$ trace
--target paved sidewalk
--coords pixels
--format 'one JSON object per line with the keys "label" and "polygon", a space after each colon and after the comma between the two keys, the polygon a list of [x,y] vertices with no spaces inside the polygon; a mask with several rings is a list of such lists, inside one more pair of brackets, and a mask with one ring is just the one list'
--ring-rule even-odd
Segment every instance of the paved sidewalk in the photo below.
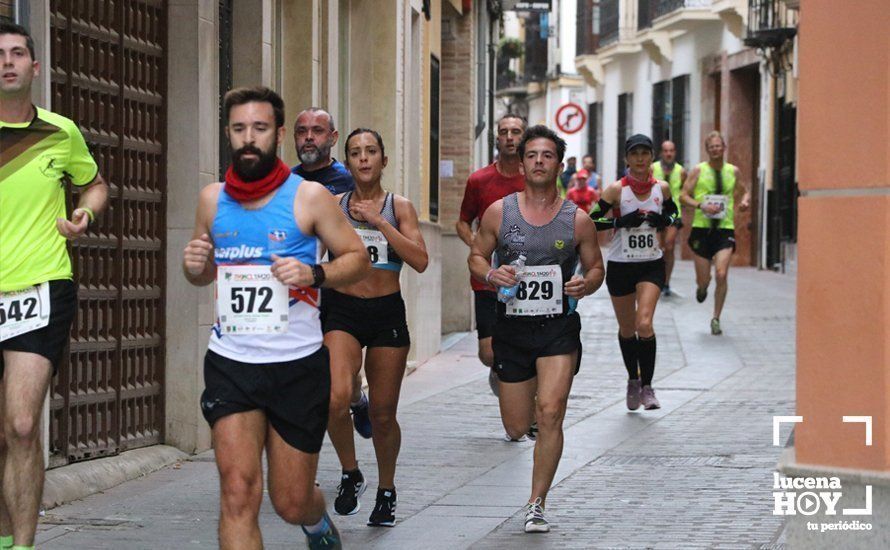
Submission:
{"label": "paved sidewalk", "polygon": [[[374,455],[369,441],[357,439],[360,464],[371,485],[356,516],[335,518],[348,548],[781,548],[782,520],[772,514],[772,472],[781,449],[772,447],[772,416],[794,413],[794,278],[735,267],[730,274],[730,291],[722,322],[725,334],[715,338],[708,333],[712,298],[702,305],[694,302],[691,262],[679,262],[672,286],[683,295],[661,300],[657,311],[658,357],[655,386],[663,406],[660,411],[628,412],[624,406],[625,373],[616,339],[617,326],[605,288],[581,302],[584,349],[583,367],[575,382],[567,413],[565,452],[548,501],[548,517],[554,530],[546,535],[522,534],[522,507],[529,493],[533,443],[504,443],[497,402],[488,389],[487,372],[475,358],[475,336],[469,335],[423,366],[405,381],[400,409],[403,443],[397,475],[399,525],[391,529],[365,527],[377,484]],[[211,453],[206,454],[77,502],[48,511],[38,530],[39,548],[216,548],[218,481]],[[266,548],[292,548],[304,545],[301,531],[278,520],[266,498],[260,519]],[[325,443],[318,478],[331,505],[340,473],[332,447]]]}

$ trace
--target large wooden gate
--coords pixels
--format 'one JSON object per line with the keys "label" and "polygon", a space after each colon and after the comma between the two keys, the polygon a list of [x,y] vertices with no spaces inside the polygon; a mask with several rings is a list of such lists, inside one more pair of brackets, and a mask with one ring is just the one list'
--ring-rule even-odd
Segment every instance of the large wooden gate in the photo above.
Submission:
{"label": "large wooden gate", "polygon": [[51,466],[115,454],[128,449],[162,442],[164,426],[164,346],[166,162],[166,51],[167,3],[163,0],[51,0],[51,79],[52,109],[73,119],[81,127],[111,192],[109,208],[85,238],[71,247],[75,276],[79,284],[79,309],[72,328],[68,359],[60,370],[52,388],[50,441]]}

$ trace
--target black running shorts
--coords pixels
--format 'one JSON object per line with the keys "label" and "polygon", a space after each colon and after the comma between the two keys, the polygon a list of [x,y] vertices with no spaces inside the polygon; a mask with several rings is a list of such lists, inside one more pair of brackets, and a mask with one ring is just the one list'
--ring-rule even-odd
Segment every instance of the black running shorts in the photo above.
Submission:
{"label": "black running shorts", "polygon": [[483,290],[474,292],[475,315],[478,339],[482,339],[492,337],[495,324],[497,321],[497,293],[492,291]]}
{"label": "black running shorts", "polygon": [[205,418],[212,427],[216,421],[228,415],[254,410],[263,411],[271,425],[284,441],[298,450],[312,454],[320,452],[327,426],[330,396],[330,378],[329,355],[326,347],[322,346],[319,350],[308,356],[297,360],[275,363],[253,364],[232,360],[209,350],[205,354],[204,371],[205,389],[201,397],[201,407]]}
{"label": "black running shorts", "polygon": [[492,345],[494,354],[494,369],[500,381],[509,383],[529,380],[537,376],[536,360],[541,357],[569,354],[577,351],[578,355],[575,374],[579,371],[581,358],[580,321],[579,314],[575,312],[566,316],[545,318],[536,318],[498,317],[494,330]]}
{"label": "black running shorts", "polygon": [[625,262],[611,261],[607,262],[606,283],[610,295],[618,297],[635,293],[637,284],[644,282],[653,283],[661,289],[665,286],[665,262],[663,258],[644,262]]}
{"label": "black running shorts", "polygon": [[29,352],[43,356],[51,362],[55,374],[62,359],[69,337],[72,322],[75,316],[77,305],[77,286],[72,280],[55,280],[49,282],[50,312],[48,326],[19,335],[0,343],[0,378],[2,378],[4,369],[3,350]]}
{"label": "black running shorts", "polygon": [[689,245],[695,254],[708,260],[712,259],[715,254],[721,250],[729,248],[735,251],[736,245],[735,241],[734,230],[718,228],[716,229],[693,227],[688,240]]}
{"label": "black running shorts", "polygon": [[337,330],[350,334],[364,347],[405,347],[410,345],[410,336],[408,330],[404,300],[399,292],[385,296],[373,298],[362,298],[343,294],[331,289],[324,289],[322,297],[322,327],[324,333]]}

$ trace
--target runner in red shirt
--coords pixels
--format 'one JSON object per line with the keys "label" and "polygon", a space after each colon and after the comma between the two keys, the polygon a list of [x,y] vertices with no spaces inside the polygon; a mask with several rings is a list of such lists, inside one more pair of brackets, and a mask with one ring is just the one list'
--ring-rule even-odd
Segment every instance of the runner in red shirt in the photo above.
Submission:
{"label": "runner in red shirt", "polygon": [[592,205],[599,201],[599,193],[588,185],[585,178],[579,178],[577,174],[572,176],[569,183],[569,189],[566,196],[567,199],[572,201],[581,209],[589,213]]}
{"label": "runner in red shirt", "polygon": [[[525,181],[518,152],[518,145],[526,127],[525,119],[515,114],[506,114],[497,122],[497,139],[498,161],[473,173],[468,178],[460,213],[456,228],[458,234],[468,247],[472,245],[477,223],[487,208],[493,203],[512,193],[524,190]],[[471,285],[474,292],[476,322],[479,341],[479,357],[483,364],[490,368],[493,364],[492,332],[496,318],[496,294],[494,288],[471,278]],[[493,370],[488,378],[494,394],[498,395],[498,380]]]}

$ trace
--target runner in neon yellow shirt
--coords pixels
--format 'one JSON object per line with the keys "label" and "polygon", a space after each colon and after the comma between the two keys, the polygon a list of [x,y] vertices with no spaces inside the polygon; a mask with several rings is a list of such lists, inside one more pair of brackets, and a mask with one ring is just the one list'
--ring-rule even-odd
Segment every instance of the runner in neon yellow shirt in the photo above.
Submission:
{"label": "runner in neon yellow shirt", "polygon": [[678,234],[683,225],[682,220],[682,206],[680,202],[680,197],[682,186],[688,175],[686,170],[681,164],[676,162],[676,146],[671,140],[665,140],[661,145],[660,159],[652,165],[653,177],[658,180],[666,181],[670,184],[671,195],[677,207],[678,213],[675,222],[660,233],[663,243],[665,266],[665,284],[661,293],[665,296],[671,296],[670,282],[675,259],[675,245]]}
{"label": "runner in neon yellow shirt", "polygon": [[740,190],[742,197],[738,205],[740,211],[746,211],[750,205],[750,194],[748,188],[741,179],[739,169],[724,161],[725,141],[719,132],[712,130],[704,141],[709,160],[694,166],[683,186],[681,203],[694,209],[693,225],[688,242],[694,254],[696,277],[696,300],[701,304],[707,297],[713,263],[716,282],[711,330],[712,335],[722,335],[720,318],[728,289],[728,272],[735,247],[734,218],[735,193]]}
{"label": "runner in neon yellow shirt", "polygon": [[[0,548],[33,549],[44,470],[39,429],[41,412],[49,384],[61,358],[76,309],[76,290],[65,242],[83,235],[90,221],[106,206],[108,189],[88,151],[83,137],[72,121],[31,105],[31,83],[39,71],[39,63],[34,60],[34,42],[22,26],[0,21],[0,377],[4,393],[0,408],[0,422],[16,428],[0,451],[0,458],[5,461],[4,498],[0,500]],[[78,206],[66,220],[65,183],[82,187]],[[4,503],[16,503],[8,510]]]}

